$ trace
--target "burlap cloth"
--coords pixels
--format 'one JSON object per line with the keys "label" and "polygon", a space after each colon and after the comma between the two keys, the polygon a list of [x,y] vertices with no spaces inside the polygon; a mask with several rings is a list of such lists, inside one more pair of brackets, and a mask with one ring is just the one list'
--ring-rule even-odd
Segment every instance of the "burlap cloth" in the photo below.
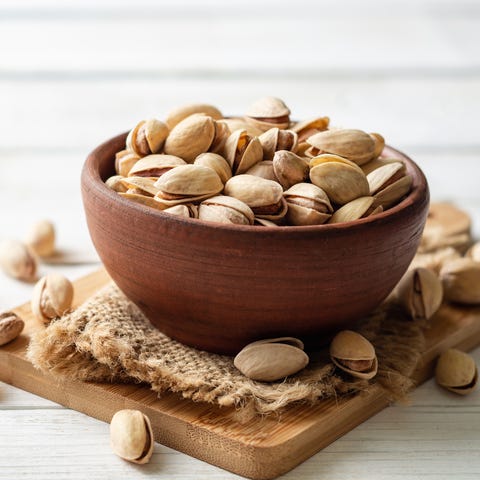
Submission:
{"label": "burlap cloth", "polygon": [[266,383],[249,380],[233,366],[233,358],[200,351],[172,340],[153,327],[136,306],[125,297],[112,283],[89,299],[75,311],[55,321],[32,337],[28,351],[28,357],[35,367],[55,375],[84,381],[107,382],[135,382],[149,384],[153,390],[159,393],[170,390],[194,401],[207,402],[221,406],[249,407],[253,411],[263,414],[275,412],[295,402],[315,403],[330,398],[366,390],[374,383],[383,387],[392,399],[402,398],[413,385],[410,377],[424,348],[424,337],[421,325],[406,318],[392,307],[383,307],[358,323],[356,328],[375,345],[379,366],[378,374],[373,381],[356,380],[338,371],[329,360],[327,351],[308,352],[311,360],[308,367],[296,375],[275,383]]}

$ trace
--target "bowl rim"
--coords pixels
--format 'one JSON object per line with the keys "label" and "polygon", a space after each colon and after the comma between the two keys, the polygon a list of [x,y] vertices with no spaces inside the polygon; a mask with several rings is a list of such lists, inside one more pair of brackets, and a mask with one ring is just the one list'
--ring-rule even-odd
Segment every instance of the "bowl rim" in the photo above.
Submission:
{"label": "bowl rim", "polygon": [[[145,206],[124,198],[108,187],[100,176],[99,165],[107,150],[116,142],[120,143],[126,139],[128,131],[105,141],[88,154],[82,170],[82,186],[91,185],[100,194],[124,207],[156,219],[198,230],[211,231],[219,231],[217,230],[246,233],[251,232],[255,234],[262,232],[274,235],[295,235],[299,233],[326,232],[343,232],[344,230],[389,220],[399,214],[412,208],[423,199],[429,199],[429,192],[427,180],[422,170],[411,158],[402,152],[388,145],[384,145],[389,157],[395,157],[406,162],[408,173],[412,175],[412,188],[409,194],[400,202],[394,206],[382,212],[375,215],[347,222],[328,224],[297,226],[283,226],[243,225],[209,222],[193,218],[188,218],[169,214],[151,207]],[[112,169],[114,161],[113,157],[112,162]]]}

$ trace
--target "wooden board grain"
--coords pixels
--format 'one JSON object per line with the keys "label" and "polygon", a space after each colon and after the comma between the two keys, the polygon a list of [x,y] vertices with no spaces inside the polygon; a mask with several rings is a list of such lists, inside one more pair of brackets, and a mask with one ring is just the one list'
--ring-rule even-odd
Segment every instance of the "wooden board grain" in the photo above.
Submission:
{"label": "wooden board grain", "polygon": [[[160,398],[146,386],[93,384],[59,380],[36,371],[24,355],[31,334],[42,326],[33,318],[28,304],[15,309],[26,321],[25,331],[18,339],[0,350],[0,380],[108,422],[116,410],[123,408],[136,408],[146,413],[151,419],[157,441],[195,457],[244,476],[256,479],[273,478],[288,471],[388,405],[388,400],[379,388],[373,387],[369,392],[346,399],[323,402],[314,407],[296,406],[276,417],[244,419],[232,408],[220,409],[182,399],[177,394],[165,394]],[[434,360],[440,351],[453,346],[468,350],[480,343],[480,309],[463,309],[444,306],[432,321],[427,333],[428,346],[416,375],[419,382],[430,377]],[[110,279],[103,270],[79,279],[76,283],[75,305],[79,304]]]}

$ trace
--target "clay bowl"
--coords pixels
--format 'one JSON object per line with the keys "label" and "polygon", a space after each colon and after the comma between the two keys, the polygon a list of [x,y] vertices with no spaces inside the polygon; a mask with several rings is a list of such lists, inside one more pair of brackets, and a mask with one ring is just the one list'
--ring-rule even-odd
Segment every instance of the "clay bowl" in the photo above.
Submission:
{"label": "clay bowl", "polygon": [[122,291],[137,304],[154,325],[169,336],[188,345],[213,352],[234,354],[251,341],[263,338],[287,335],[302,338],[310,344],[324,344],[330,334],[372,310],[387,296],[406,270],[418,246],[428,210],[429,194],[426,179],[416,164],[402,153],[386,146],[385,154],[404,160],[413,179],[413,190],[400,204],[373,217],[342,224],[300,227],[265,227],[231,226],[181,218],[139,205],[123,198],[105,186],[103,181],[114,173],[114,154],[124,147],[126,134],[122,134],[101,145],[88,156],[82,172],[82,193],[87,222],[94,245],[109,274]]}

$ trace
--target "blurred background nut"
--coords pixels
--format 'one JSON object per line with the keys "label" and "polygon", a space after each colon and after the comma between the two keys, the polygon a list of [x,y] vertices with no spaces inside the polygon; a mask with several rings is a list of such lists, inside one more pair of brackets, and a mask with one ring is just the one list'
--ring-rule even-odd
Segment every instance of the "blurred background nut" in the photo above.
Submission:
{"label": "blurred background nut", "polygon": [[55,229],[53,223],[47,220],[42,220],[32,225],[32,226],[26,236],[25,242],[33,251],[37,255],[41,257],[47,257],[51,255],[55,252]]}
{"label": "blurred background nut", "polygon": [[153,453],[154,445],[154,436],[149,418],[144,414],[137,410],[124,409],[116,412],[112,418],[110,425],[110,442],[113,452],[121,458],[128,461],[138,464],[144,464],[148,463]]}
{"label": "blurred background nut", "polygon": [[51,319],[62,316],[70,310],[72,303],[74,291],[72,283],[65,277],[59,274],[52,273],[40,279],[35,286],[32,297],[31,306],[32,311],[37,318],[47,324]]}
{"label": "blurred background nut", "polygon": [[475,244],[470,247],[465,256],[477,262],[480,262],[480,242],[476,242]]}
{"label": "blurred background nut", "polygon": [[201,103],[197,104],[191,104],[183,105],[173,109],[167,114],[166,119],[166,123],[169,129],[171,130],[179,123],[186,118],[194,114],[198,113],[206,115],[210,117],[215,120],[219,120],[223,118],[222,114],[215,106],[208,104],[204,104]]}
{"label": "blurred background nut", "polygon": [[5,273],[10,276],[17,279],[29,282],[35,280],[37,269],[37,261],[35,256],[31,249],[20,241],[12,240],[2,241],[0,245],[0,266]]}
{"label": "blurred background nut", "polygon": [[249,123],[258,128],[264,132],[272,128],[277,127],[281,129],[287,129],[290,123],[290,110],[281,99],[274,97],[264,97],[254,102],[247,110],[245,120]]}
{"label": "blurred background nut", "polygon": [[23,320],[17,315],[13,312],[5,312],[0,314],[0,347],[12,341],[19,336],[23,329],[25,324]]}
{"label": "blurred background nut", "polygon": [[470,258],[459,258],[445,263],[441,269],[440,276],[444,289],[445,297],[448,301],[461,303],[469,305],[480,304],[480,262],[475,261]]}
{"label": "blurred background nut", "polygon": [[478,382],[478,370],[474,360],[470,355],[456,349],[448,349],[440,355],[436,365],[435,376],[437,383],[448,390],[461,395],[466,395],[476,389]]}

